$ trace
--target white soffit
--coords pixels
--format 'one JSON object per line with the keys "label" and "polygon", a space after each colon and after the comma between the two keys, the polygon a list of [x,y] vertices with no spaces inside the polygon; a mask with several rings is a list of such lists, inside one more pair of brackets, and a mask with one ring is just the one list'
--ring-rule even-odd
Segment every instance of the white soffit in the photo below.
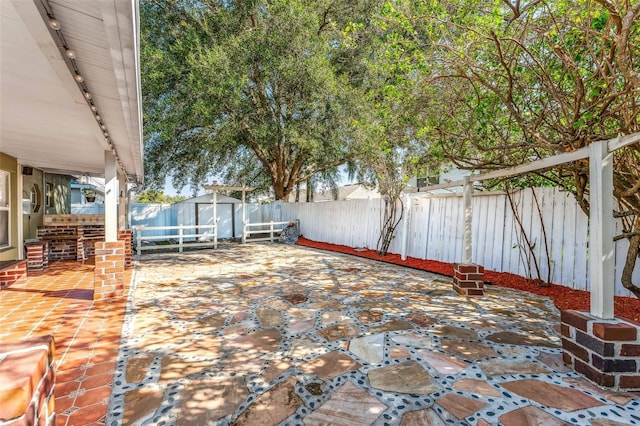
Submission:
{"label": "white soffit", "polygon": [[137,2],[129,0],[0,0],[1,45],[0,50],[0,151],[17,158],[23,164],[58,172],[102,175],[104,171],[106,143],[99,126],[71,72],[58,45],[41,12],[49,10],[58,22],[67,45],[76,54],[75,62],[114,144],[118,156],[130,178],[140,181],[143,177],[138,51],[138,27]]}

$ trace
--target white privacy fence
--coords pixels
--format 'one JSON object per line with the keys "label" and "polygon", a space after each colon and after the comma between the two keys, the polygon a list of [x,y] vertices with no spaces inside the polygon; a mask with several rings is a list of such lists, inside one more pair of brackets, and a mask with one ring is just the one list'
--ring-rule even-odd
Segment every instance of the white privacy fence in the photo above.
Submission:
{"label": "white privacy fence", "polygon": [[[532,257],[526,247],[525,235],[533,247],[532,251],[538,261],[541,277],[544,281],[550,274],[551,282],[576,289],[589,290],[588,257],[588,218],[580,208],[572,195],[554,188],[534,188],[512,193],[513,204],[518,214],[516,219],[505,192],[477,193],[473,196],[473,218],[472,223],[473,261],[491,270],[538,278]],[[277,210],[282,217],[299,219],[301,223],[301,234],[312,240],[355,247],[375,248],[380,231],[382,199],[312,203],[274,203],[263,208],[265,217]],[[463,254],[463,200],[461,195],[428,195],[413,198],[410,212],[402,220],[408,220],[407,255],[416,258],[449,262],[461,262]],[[629,242],[624,239],[615,242],[615,295],[632,296],[622,285],[620,278]],[[401,222],[389,250],[393,253],[401,253],[404,226]],[[640,267],[635,267],[634,281],[640,280]],[[616,219],[616,232],[622,231],[620,221]]]}

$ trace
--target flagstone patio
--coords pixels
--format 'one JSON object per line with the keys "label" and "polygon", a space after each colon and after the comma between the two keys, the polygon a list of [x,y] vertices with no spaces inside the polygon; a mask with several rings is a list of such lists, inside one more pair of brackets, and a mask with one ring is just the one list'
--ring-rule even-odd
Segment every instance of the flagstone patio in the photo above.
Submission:
{"label": "flagstone patio", "polygon": [[191,253],[144,255],[137,264],[129,298],[106,421],[108,425],[150,424],[170,425],[238,424],[345,425],[388,424],[411,425],[512,425],[545,424],[640,425],[640,394],[607,391],[596,387],[562,365],[559,331],[559,312],[547,298],[488,285],[484,298],[465,298],[455,295],[450,279],[425,272],[297,246],[247,244]]}

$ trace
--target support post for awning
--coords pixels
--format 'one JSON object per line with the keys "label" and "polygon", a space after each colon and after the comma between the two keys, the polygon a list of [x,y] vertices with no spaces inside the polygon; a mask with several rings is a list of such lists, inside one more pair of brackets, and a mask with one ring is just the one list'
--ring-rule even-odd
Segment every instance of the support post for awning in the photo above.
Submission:
{"label": "support post for awning", "polygon": [[119,191],[119,187],[117,173],[117,160],[115,154],[114,155],[110,149],[105,152],[105,216],[105,242],[116,242],[117,240],[118,221],[117,208],[117,203]]}
{"label": "support post for awning", "polygon": [[463,264],[472,264],[472,196],[473,188],[469,176],[465,176],[464,179],[463,200],[464,212],[464,222],[463,245]]}
{"label": "support post for awning", "polygon": [[613,241],[614,233],[613,210],[613,155],[609,152],[607,141],[598,141],[590,144],[589,168],[590,172],[590,207],[589,230],[589,265],[591,296],[590,312],[593,316],[604,319],[614,319],[614,246]]}
{"label": "support post for awning", "polygon": [[244,187],[243,185],[242,194],[242,206],[241,204],[242,210],[242,225],[243,229],[242,238],[242,243],[245,244],[246,242],[246,205],[245,207],[246,192]]}
{"label": "support post for awning", "polygon": [[119,180],[118,203],[118,230],[125,230],[127,227],[127,212],[129,208],[127,201],[127,180],[124,174],[120,173]]}

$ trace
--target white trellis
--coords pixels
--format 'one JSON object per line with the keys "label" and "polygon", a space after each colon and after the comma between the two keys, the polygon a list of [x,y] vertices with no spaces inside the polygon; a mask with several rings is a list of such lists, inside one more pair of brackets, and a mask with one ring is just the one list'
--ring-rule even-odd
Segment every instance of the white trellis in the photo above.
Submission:
{"label": "white trellis", "polygon": [[[613,205],[613,168],[612,153],[618,149],[640,142],[640,132],[631,135],[623,136],[614,139],[594,142],[583,148],[510,168],[472,176],[459,181],[436,185],[424,189],[430,191],[458,186],[464,186],[464,228],[463,259],[467,262],[472,258],[471,247],[471,220],[472,216],[471,201],[472,183],[497,178],[515,176],[552,167],[574,161],[589,158],[590,168],[590,210],[589,271],[591,286],[591,316],[608,320],[614,318],[614,224],[612,219]],[[407,259],[407,240],[403,236],[402,259]],[[407,194],[405,205],[410,206],[412,197],[420,194]]]}

